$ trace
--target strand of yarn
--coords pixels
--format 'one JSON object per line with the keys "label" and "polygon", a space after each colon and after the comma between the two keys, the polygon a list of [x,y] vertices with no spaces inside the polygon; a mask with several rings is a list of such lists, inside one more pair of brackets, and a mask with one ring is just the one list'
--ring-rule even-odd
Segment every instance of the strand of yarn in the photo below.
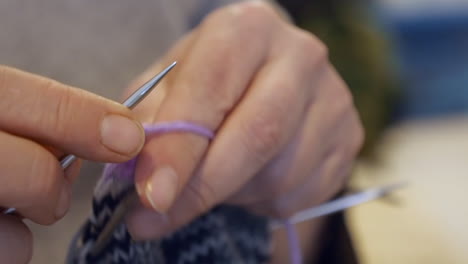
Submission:
{"label": "strand of yarn", "polygon": [[[146,140],[154,136],[168,133],[181,132],[186,132],[196,134],[210,139],[214,139],[214,132],[207,128],[190,122],[182,121],[176,121],[172,122],[164,122],[144,125]],[[129,181],[133,181],[138,157],[138,156],[133,159],[124,163],[120,163],[116,164],[112,163],[106,165],[103,174],[104,179],[115,179]],[[302,256],[297,233],[294,226],[290,221],[283,221],[287,235],[288,247],[290,255],[290,264],[302,264]]]}
{"label": "strand of yarn", "polygon": [[[207,128],[190,122],[180,121],[175,121],[173,122],[162,122],[154,124],[146,124],[143,126],[145,131],[146,139],[147,140],[152,137],[158,135],[177,132],[185,132],[192,133],[211,139],[214,137],[214,132]],[[123,163],[112,163],[106,164],[104,169],[103,174],[104,179],[108,179],[112,178],[122,180],[133,181],[137,162],[138,156],[133,159]]]}
{"label": "strand of yarn", "polygon": [[285,230],[287,235],[288,246],[290,261],[291,264],[303,264],[303,262],[300,244],[299,237],[297,233],[297,231],[294,225],[291,221],[287,220],[285,220],[284,222],[283,220]]}

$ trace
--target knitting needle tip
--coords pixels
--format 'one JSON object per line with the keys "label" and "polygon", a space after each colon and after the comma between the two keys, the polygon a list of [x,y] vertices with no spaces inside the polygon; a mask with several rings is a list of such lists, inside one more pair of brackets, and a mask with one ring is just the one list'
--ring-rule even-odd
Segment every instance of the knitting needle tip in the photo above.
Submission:
{"label": "knitting needle tip", "polygon": [[[124,101],[123,105],[131,109],[133,108],[146,97],[169,72],[176,66],[177,62],[174,62],[144,84],[139,88],[131,95]],[[77,158],[73,155],[68,155],[60,161],[60,166],[64,169],[68,168]]]}
{"label": "knitting needle tip", "polygon": [[138,89],[130,96],[124,101],[123,105],[131,109],[133,108],[148,95],[165,76],[176,66],[177,62],[174,62],[166,68],[151,79],[148,81]]}

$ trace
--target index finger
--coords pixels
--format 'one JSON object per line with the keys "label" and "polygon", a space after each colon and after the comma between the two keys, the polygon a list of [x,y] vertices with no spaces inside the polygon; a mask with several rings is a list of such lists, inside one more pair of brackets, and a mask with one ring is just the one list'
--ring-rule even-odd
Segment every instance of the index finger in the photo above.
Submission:
{"label": "index finger", "polygon": [[142,127],[134,118],[130,110],[120,104],[98,96],[86,91],[65,85],[49,79],[0,65],[0,124],[0,130],[31,139],[43,144],[49,145],[68,153],[71,153],[86,159],[109,162],[121,162],[129,159],[138,153],[144,141],[144,133]]}
{"label": "index finger", "polygon": [[[196,123],[214,131],[218,129],[225,118],[245,93],[256,72],[260,69],[266,59],[270,46],[271,29],[275,26],[270,17],[277,14],[253,3],[237,5],[220,10],[209,16],[198,30],[199,35],[192,44],[190,54],[184,58],[180,58],[181,64],[177,71],[172,75],[175,79],[174,83],[167,92],[155,118],[154,122],[181,120]],[[136,185],[144,203],[158,211],[163,212],[170,208],[177,195],[184,187],[196,169],[208,147],[207,139],[195,135],[187,134],[171,134],[156,137],[149,140],[141,153],[136,172]],[[257,21],[261,15],[268,18]],[[252,39],[252,30],[258,38]],[[246,40],[250,40],[248,45],[244,45]]]}

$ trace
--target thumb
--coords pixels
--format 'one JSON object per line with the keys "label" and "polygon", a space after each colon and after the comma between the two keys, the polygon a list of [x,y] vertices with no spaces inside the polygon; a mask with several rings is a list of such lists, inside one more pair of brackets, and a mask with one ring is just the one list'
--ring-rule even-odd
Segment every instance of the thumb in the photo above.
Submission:
{"label": "thumb", "polygon": [[143,145],[144,138],[142,127],[135,119],[132,112],[124,106],[80,89],[74,88],[46,78],[0,65],[0,130],[18,136],[30,139],[55,148],[61,151],[73,154],[86,159],[109,162],[122,162],[129,159],[137,154]]}

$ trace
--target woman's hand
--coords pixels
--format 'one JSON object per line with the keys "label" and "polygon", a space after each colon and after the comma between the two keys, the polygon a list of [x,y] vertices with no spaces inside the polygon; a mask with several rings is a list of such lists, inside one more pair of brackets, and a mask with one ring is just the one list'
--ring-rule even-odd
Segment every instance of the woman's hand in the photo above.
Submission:
{"label": "woman's hand", "polygon": [[216,137],[210,142],[205,138],[187,133],[167,134],[150,139],[142,151],[136,173],[137,188],[144,205],[130,214],[127,220],[130,232],[137,239],[155,238],[171,232],[218,204],[227,203],[239,205],[264,215],[282,218],[329,199],[342,188],[355,157],[363,141],[363,132],[349,91],[328,61],[326,47],[313,36],[289,24],[267,4],[258,0],[226,7],[208,16],[202,24],[178,43],[163,61],[148,72],[143,80],[175,59],[180,63],[153,95],[135,109],[142,122],[156,122],[180,120],[195,122],[216,131]]}
{"label": "woman's hand", "polygon": [[123,162],[135,156],[140,150],[144,141],[142,126],[132,117],[132,113],[122,105],[81,90],[67,86],[51,80],[0,65],[0,206],[4,208],[16,207],[17,216],[5,215],[0,212],[0,263],[27,263],[32,255],[32,238],[30,232],[22,222],[23,217],[40,224],[49,225],[63,217],[69,206],[71,191],[71,185],[79,170],[79,161],[65,171],[60,167],[59,159],[65,153],[71,153],[86,159],[107,162]]}

